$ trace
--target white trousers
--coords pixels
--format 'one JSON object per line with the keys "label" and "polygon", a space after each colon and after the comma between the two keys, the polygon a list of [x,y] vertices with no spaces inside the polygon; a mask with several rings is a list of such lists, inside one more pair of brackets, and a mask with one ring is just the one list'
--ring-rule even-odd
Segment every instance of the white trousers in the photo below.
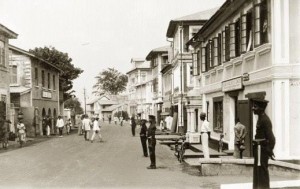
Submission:
{"label": "white trousers", "polygon": [[47,129],[47,133],[46,133],[48,137],[50,134],[50,126],[47,126],[46,131]]}
{"label": "white trousers", "polygon": [[209,153],[208,138],[208,134],[206,133],[202,133],[201,136],[202,147],[204,155],[204,158],[209,158]]}
{"label": "white trousers", "polygon": [[96,134],[98,136],[100,141],[102,140],[102,137],[99,130],[97,134],[96,131],[93,130],[92,132],[93,132],[91,139],[91,141],[93,141]]}

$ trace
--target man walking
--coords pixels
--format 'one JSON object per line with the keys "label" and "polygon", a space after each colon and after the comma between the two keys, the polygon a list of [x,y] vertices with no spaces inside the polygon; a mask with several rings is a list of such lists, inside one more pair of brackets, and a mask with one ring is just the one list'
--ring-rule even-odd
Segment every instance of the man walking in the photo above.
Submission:
{"label": "man walking", "polygon": [[254,99],[252,104],[254,104],[252,109],[255,115],[258,115],[258,118],[256,126],[256,132],[255,139],[253,142],[254,165],[253,174],[253,189],[270,189],[270,183],[268,167],[268,162],[269,158],[274,159],[274,155],[273,151],[275,144],[275,139],[274,135],[272,131],[272,124],[269,118],[265,113],[265,109],[267,105],[268,101],[260,99]]}
{"label": "man walking", "polygon": [[100,127],[98,119],[99,120],[98,116],[97,119],[96,117],[93,123],[93,130],[92,128],[93,132],[93,133],[91,137],[91,142],[92,144],[95,136],[96,135],[98,135],[99,139],[99,143],[100,142],[102,141],[102,137],[100,133]]}
{"label": "man walking", "polygon": [[131,124],[132,136],[135,136],[136,120],[135,122],[134,114],[133,116],[132,114],[131,120]]}
{"label": "man walking", "polygon": [[59,137],[63,137],[63,133],[64,123],[63,118],[62,120],[61,116],[58,116],[58,121],[57,119],[56,127],[58,128],[59,132]]}
{"label": "man walking", "polygon": [[143,153],[144,157],[148,157],[147,142],[147,131],[146,120],[142,119],[144,120],[141,120],[141,124],[140,137],[141,142],[143,150]]}
{"label": "man walking", "polygon": [[89,133],[91,129],[91,122],[88,118],[88,115],[85,115],[85,117],[82,122],[82,126],[84,131],[84,137],[86,141],[89,141]]}
{"label": "man walking", "polygon": [[202,112],[200,115],[200,120],[203,121],[201,128],[201,140],[203,149],[204,157],[204,158],[208,158],[210,157],[209,152],[209,146],[208,142],[210,129],[209,127],[209,123],[206,119],[206,113]]}

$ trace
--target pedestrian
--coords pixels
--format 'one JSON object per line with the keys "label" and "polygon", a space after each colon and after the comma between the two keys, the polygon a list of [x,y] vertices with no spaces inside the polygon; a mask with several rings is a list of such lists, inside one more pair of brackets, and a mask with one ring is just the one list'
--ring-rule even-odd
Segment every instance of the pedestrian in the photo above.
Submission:
{"label": "pedestrian", "polygon": [[56,127],[58,128],[59,132],[59,137],[63,137],[63,131],[64,125],[65,125],[63,120],[61,116],[58,116],[58,121],[57,119]]}
{"label": "pedestrian", "polygon": [[142,146],[143,152],[144,157],[148,157],[147,141],[147,130],[146,121],[147,120],[143,119],[140,121],[141,125],[140,134],[140,138]]}
{"label": "pedestrian", "polygon": [[96,134],[99,138],[99,142],[102,142],[102,137],[100,131],[101,129],[99,128],[101,128],[98,120],[99,120],[98,116],[97,119],[96,117],[93,123],[93,130],[92,128],[93,133],[91,138],[91,142],[92,144],[95,136]]}
{"label": "pedestrian", "polygon": [[201,131],[201,138],[202,146],[203,150],[204,158],[208,158],[210,157],[209,154],[209,142],[208,144],[209,136],[210,132],[209,123],[206,119],[206,113],[202,112],[200,115],[200,120],[203,121],[200,131]]}
{"label": "pedestrian", "polygon": [[50,132],[51,120],[48,114],[45,121],[46,129],[46,136],[49,137],[50,136]]}
{"label": "pedestrian", "polygon": [[89,141],[89,134],[91,127],[91,122],[89,118],[88,120],[88,115],[85,115],[85,117],[82,122],[82,124],[84,132],[84,137],[86,141]]}
{"label": "pedestrian", "polygon": [[114,116],[114,122],[116,126],[117,124],[118,117],[116,116]]}
{"label": "pedestrian", "polygon": [[160,124],[160,131],[163,131],[164,129],[164,121],[165,120],[161,119]]}
{"label": "pedestrian", "polygon": [[8,140],[9,136],[10,128],[11,121],[9,120],[5,120],[4,122],[4,118],[1,122],[0,120],[0,127],[1,125],[0,132],[0,137],[2,145],[3,148],[6,149],[7,149],[8,145]]}
{"label": "pedestrian", "polygon": [[43,117],[42,122],[42,128],[43,136],[46,136],[46,117]]}
{"label": "pedestrian", "polygon": [[166,126],[167,130],[171,130],[173,119],[174,118],[170,115],[169,115],[165,118]]}
{"label": "pedestrian", "polygon": [[20,147],[22,147],[24,142],[25,144],[26,142],[26,128],[24,124],[22,119],[19,119],[18,123],[17,124],[17,128],[18,136],[20,144]]}
{"label": "pedestrian", "polygon": [[[111,124],[111,119],[112,119],[110,114],[108,118],[109,120],[109,124]],[[116,123],[115,122],[115,124],[116,124]]]}
{"label": "pedestrian", "polygon": [[234,141],[235,145],[234,152],[234,157],[242,159],[243,157],[243,155],[242,154],[245,149],[245,144],[246,128],[242,123],[241,125],[239,118],[236,118],[236,125],[234,127],[235,137]]}
{"label": "pedestrian", "polygon": [[132,136],[135,136],[136,120],[135,122],[134,114],[131,118],[131,124]]}
{"label": "pedestrian", "polygon": [[253,107],[252,109],[254,114],[259,116],[256,125],[256,133],[255,138],[253,142],[254,166],[253,173],[253,189],[270,189],[270,183],[268,167],[268,162],[269,158],[274,159],[274,155],[273,151],[275,144],[275,137],[272,130],[272,124],[269,117],[266,115],[265,111],[268,101],[260,99],[253,99]]}
{"label": "pedestrian", "polygon": [[155,120],[155,116],[151,115],[149,115],[149,122],[147,124],[149,125],[147,134],[148,142],[148,146],[150,157],[151,164],[146,168],[149,169],[156,169],[156,159],[155,150],[156,142],[155,133],[156,129]]}
{"label": "pedestrian", "polygon": [[123,116],[121,114],[120,121],[120,126],[124,125],[123,124]]}
{"label": "pedestrian", "polygon": [[71,128],[72,124],[71,119],[69,118],[66,123],[66,127],[67,135],[71,134],[70,133]]}
{"label": "pedestrian", "polygon": [[78,128],[78,134],[79,136],[83,134],[83,120],[85,116],[84,113],[82,116],[81,114],[81,119],[80,124]]}

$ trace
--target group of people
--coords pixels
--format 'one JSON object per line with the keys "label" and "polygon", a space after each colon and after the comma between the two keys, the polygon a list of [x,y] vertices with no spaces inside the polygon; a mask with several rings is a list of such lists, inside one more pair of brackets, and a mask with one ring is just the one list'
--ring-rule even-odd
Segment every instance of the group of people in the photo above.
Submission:
{"label": "group of people", "polygon": [[[81,127],[82,133],[78,133],[80,134],[78,135],[83,134],[84,136],[85,141],[91,141],[92,144],[96,136],[98,136],[100,142],[102,142],[102,137],[100,132],[101,128],[98,117],[90,119],[89,119],[88,115],[84,115],[82,121]],[[90,136],[91,133],[91,138]]]}

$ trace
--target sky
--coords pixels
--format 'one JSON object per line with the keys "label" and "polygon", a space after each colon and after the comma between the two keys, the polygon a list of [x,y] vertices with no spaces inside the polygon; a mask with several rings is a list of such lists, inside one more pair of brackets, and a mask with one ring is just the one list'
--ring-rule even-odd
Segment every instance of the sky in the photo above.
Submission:
{"label": "sky", "polygon": [[83,103],[84,87],[86,90],[86,98],[92,98],[92,87],[96,82],[95,78],[100,72],[109,68],[114,68],[125,75],[132,67],[130,62],[131,58],[145,58],[151,50],[163,46],[170,45],[166,38],[167,30],[170,20],[221,6],[226,0],[0,0],[0,23],[8,28],[18,34],[18,38],[10,40],[10,44],[26,50],[32,49],[36,47],[53,46],[58,50],[68,54],[72,58],[74,66],[80,68],[84,71],[78,79],[74,80],[74,88],[76,97]]}

